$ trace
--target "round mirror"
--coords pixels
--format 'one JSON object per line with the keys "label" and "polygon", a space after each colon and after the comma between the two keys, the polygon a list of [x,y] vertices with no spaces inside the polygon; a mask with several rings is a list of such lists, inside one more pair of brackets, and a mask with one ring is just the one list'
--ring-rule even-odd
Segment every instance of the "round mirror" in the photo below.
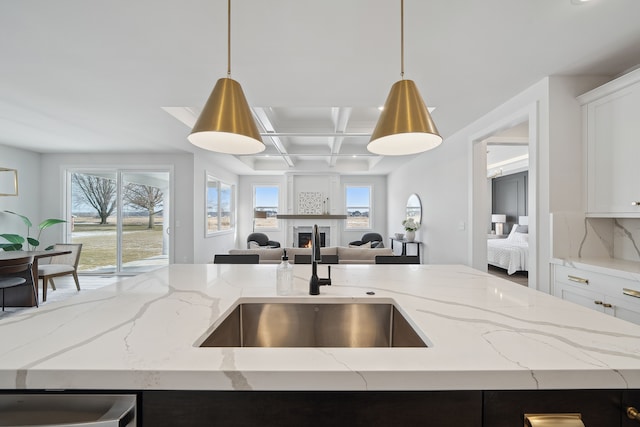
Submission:
{"label": "round mirror", "polygon": [[406,207],[406,218],[413,218],[415,222],[420,223],[422,222],[422,210],[421,203],[420,199],[417,194],[414,193],[409,196]]}

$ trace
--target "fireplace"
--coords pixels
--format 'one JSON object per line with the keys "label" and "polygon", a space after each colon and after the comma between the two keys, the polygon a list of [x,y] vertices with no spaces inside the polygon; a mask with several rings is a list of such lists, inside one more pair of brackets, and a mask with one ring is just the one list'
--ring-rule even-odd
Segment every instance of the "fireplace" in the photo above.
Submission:
{"label": "fireplace", "polygon": [[[310,249],[311,245],[312,233],[303,232],[299,232],[298,235],[298,247],[309,247]],[[326,244],[326,233],[322,232],[320,234],[319,232],[320,238],[320,246],[325,248]]]}
{"label": "fireplace", "polygon": [[[297,247],[311,247],[311,237],[313,228],[308,226],[297,226],[293,228],[293,242],[292,246]],[[320,243],[320,247],[325,247],[330,246],[330,227],[324,226],[319,227]]]}

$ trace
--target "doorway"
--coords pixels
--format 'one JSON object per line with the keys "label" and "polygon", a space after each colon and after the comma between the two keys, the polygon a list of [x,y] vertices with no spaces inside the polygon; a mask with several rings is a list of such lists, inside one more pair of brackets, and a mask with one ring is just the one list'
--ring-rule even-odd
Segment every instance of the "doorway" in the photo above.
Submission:
{"label": "doorway", "polygon": [[67,242],[83,244],[78,270],[82,274],[113,274],[132,275],[153,270],[168,265],[170,257],[170,187],[171,175],[170,170],[75,169],[67,171],[68,211],[72,220],[67,230]]}
{"label": "doorway", "polygon": [[[527,107],[510,115],[488,127],[471,139],[472,148],[471,165],[471,187],[470,220],[471,225],[470,242],[470,258],[473,267],[482,271],[488,271],[488,241],[495,226],[491,221],[492,209],[491,179],[506,174],[508,168],[519,172],[524,170],[528,171],[526,200],[528,228],[528,287],[537,288],[537,240],[536,236],[537,226],[537,149],[538,143],[537,116],[538,112],[535,103]],[[527,143],[525,153],[512,156],[515,160],[502,163],[489,160],[487,150],[499,151],[503,145],[506,151],[510,151],[509,147]],[[518,219],[513,217],[512,222],[517,224]],[[525,155],[528,165],[524,165]],[[510,226],[505,232],[512,231]]]}
{"label": "doorway", "polygon": [[[520,284],[527,283],[529,266],[528,246],[528,185],[529,163],[528,122],[524,122],[496,133],[485,140],[487,151],[487,183],[489,218],[487,240],[487,261],[489,273]],[[519,231],[518,235],[511,235],[512,231]]]}

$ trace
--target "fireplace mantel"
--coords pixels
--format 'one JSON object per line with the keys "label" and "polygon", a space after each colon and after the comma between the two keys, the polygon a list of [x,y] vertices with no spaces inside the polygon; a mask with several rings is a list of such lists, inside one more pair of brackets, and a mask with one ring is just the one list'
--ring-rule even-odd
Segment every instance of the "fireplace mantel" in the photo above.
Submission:
{"label": "fireplace mantel", "polygon": [[276,216],[279,219],[346,219],[348,215],[342,215],[320,214],[280,214]]}

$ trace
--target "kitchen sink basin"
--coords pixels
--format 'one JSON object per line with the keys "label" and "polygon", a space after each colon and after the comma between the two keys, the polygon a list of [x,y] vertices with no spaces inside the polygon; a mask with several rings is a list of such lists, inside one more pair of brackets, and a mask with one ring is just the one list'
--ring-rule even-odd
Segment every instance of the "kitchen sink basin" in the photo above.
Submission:
{"label": "kitchen sink basin", "polygon": [[205,335],[200,347],[428,347],[425,342],[395,306],[391,303],[278,302],[247,302],[238,304],[213,330]]}

